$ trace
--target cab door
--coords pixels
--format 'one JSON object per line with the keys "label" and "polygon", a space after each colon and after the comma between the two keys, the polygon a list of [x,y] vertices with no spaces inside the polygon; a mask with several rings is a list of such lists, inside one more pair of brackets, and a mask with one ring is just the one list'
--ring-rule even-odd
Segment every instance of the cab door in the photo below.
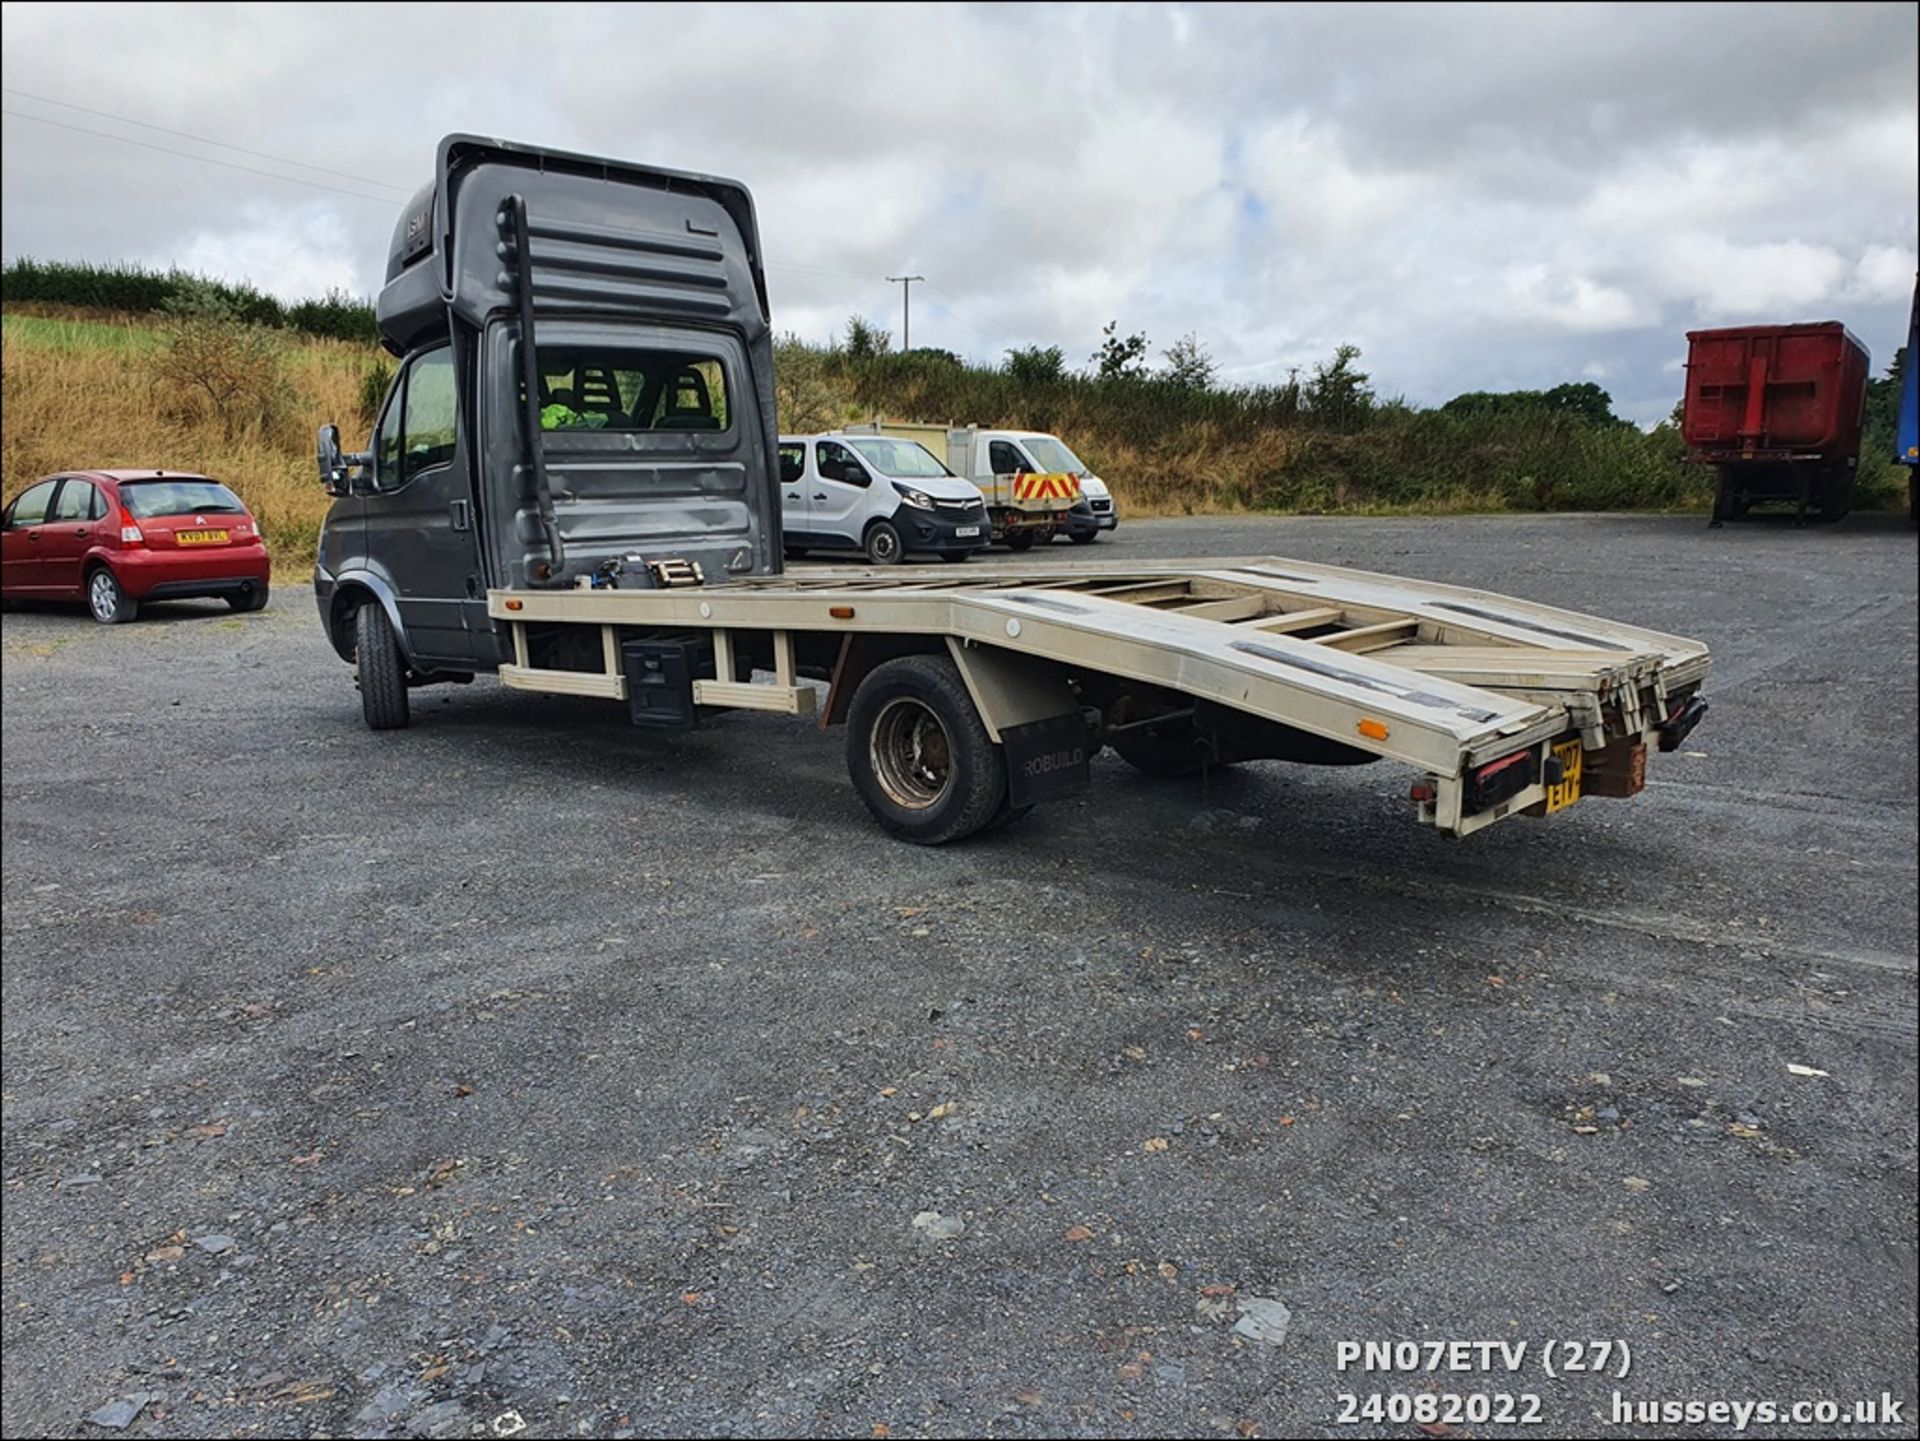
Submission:
{"label": "cab door", "polygon": [[872,475],[849,447],[829,439],[815,442],[815,469],[806,488],[809,507],[809,527],[819,543],[858,547],[863,544],[865,527],[875,504]]}
{"label": "cab door", "polygon": [[372,486],[364,493],[364,532],[368,565],[394,589],[409,653],[421,663],[442,663],[451,670],[476,661],[476,632],[489,633],[465,442],[460,426],[459,383],[453,348],[444,346],[412,355],[392,391],[376,433]]}

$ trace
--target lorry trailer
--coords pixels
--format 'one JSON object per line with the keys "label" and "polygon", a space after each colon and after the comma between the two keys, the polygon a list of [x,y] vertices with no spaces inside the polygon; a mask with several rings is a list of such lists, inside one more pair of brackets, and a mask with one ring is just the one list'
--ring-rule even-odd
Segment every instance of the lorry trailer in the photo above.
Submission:
{"label": "lorry trailer", "polygon": [[1837,521],[1848,513],[1860,447],[1870,357],[1864,345],[1837,321],[1805,324],[1750,326],[1690,332],[1681,428],[1692,462],[1715,466],[1716,494],[1712,525],[1743,517],[1757,502],[1786,501],[1796,505],[1796,523],[1804,523],[1810,511],[1827,521]]}
{"label": "lorry trailer", "polygon": [[[1172,777],[1265,758],[1332,766],[1387,761],[1409,768],[1412,814],[1444,833],[1464,836],[1510,816],[1551,816],[1586,798],[1628,798],[1643,788],[1649,752],[1676,748],[1706,713],[1707,648],[1691,640],[1471,588],[1274,558],[1021,568],[888,566],[783,571],[769,315],[752,199],[736,182],[456,134],[441,142],[435,175],[397,225],[377,314],[383,340],[402,360],[365,453],[343,455],[336,427],[320,431],[321,476],[335,499],[322,533],[314,581],[321,620],[337,652],[355,667],[365,721],[379,731],[406,725],[411,688],[493,672],[508,688],[609,700],[640,726],[686,730],[730,711],[766,711],[846,726],[848,774],[872,815],[895,836],[927,845],[962,839],[1090,785],[1092,756],[1106,746],[1143,772]],[[543,426],[551,407],[595,423]]]}

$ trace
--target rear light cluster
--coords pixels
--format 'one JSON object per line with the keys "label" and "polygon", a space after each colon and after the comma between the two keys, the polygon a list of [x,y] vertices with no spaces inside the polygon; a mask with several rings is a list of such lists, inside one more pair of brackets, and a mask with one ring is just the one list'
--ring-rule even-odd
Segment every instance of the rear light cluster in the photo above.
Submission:
{"label": "rear light cluster", "polygon": [[120,529],[120,539],[123,544],[136,545],[145,545],[145,536],[137,524],[132,523],[131,518],[123,514],[123,523]]}
{"label": "rear light cluster", "polygon": [[1539,758],[1533,750],[1518,752],[1478,768],[1469,774],[1466,780],[1463,798],[1464,810],[1469,814],[1481,812],[1517,795],[1535,783],[1539,775]]}

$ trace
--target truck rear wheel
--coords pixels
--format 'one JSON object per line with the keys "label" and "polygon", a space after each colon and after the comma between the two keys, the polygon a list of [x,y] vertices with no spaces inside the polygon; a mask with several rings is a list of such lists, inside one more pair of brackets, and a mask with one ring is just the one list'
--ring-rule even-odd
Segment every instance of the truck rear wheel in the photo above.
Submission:
{"label": "truck rear wheel", "polygon": [[1008,533],[1006,537],[1006,543],[1010,549],[1016,552],[1026,552],[1034,546],[1036,539],[1035,531],[1030,530],[1016,530]]}
{"label": "truck rear wheel", "polygon": [[405,667],[391,623],[380,602],[368,599],[355,613],[355,661],[364,719],[372,730],[404,728],[410,719]]}
{"label": "truck rear wheel", "polygon": [[944,656],[912,655],[887,661],[870,672],[855,692],[848,715],[848,767],[854,785],[874,818],[893,835],[916,844],[938,845],[970,836],[1001,817],[1008,791],[1003,752],[992,741],[955,664]]}

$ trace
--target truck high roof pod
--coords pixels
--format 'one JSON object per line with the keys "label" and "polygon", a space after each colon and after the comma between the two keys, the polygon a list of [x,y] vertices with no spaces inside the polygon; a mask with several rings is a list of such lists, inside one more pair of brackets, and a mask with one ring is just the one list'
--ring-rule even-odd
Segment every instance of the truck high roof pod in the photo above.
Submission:
{"label": "truck high roof pod", "polygon": [[[552,277],[536,275],[533,298],[536,314],[585,304],[637,310],[660,305],[689,305],[693,295],[713,285],[684,274],[701,262],[742,269],[757,306],[728,305],[728,318],[765,328],[770,316],[755,213],[749,190],[737,181],[456,133],[440,141],[434,180],[414,194],[395,227],[376,315],[382,343],[397,356],[446,333],[449,314],[474,325],[514,304],[511,280],[501,266],[496,216],[508,193],[523,191],[533,216],[533,240],[555,242],[536,253],[537,270],[552,269]],[[658,257],[661,268],[640,289],[613,283],[593,261],[593,250],[610,248]],[[741,254],[730,255],[720,228],[701,219],[700,200],[722,208],[742,242]],[[581,178],[629,188],[618,202],[594,203]],[[636,191],[658,191],[659,203],[636,205]]]}

